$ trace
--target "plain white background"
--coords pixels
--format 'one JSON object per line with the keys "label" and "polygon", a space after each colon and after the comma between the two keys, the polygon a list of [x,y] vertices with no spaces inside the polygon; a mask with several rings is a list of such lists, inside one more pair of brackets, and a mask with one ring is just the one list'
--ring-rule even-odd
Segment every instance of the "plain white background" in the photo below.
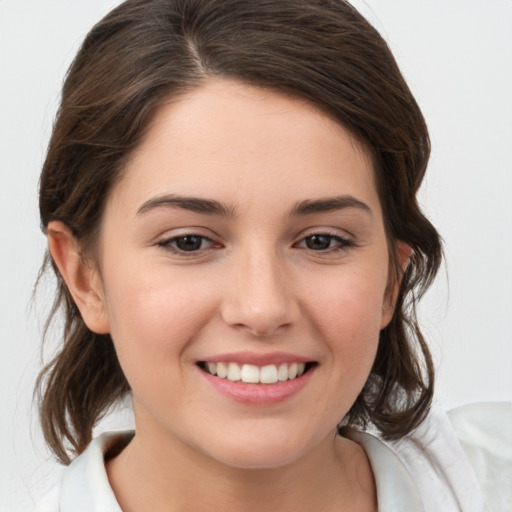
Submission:
{"label": "plain white background", "polygon": [[[446,263],[433,290],[426,296],[419,318],[434,351],[439,372],[437,396],[441,406],[448,408],[474,401],[512,399],[512,336],[509,329],[512,318],[512,203],[510,199],[512,188],[512,0],[359,0],[354,2],[387,39],[426,117],[432,135],[433,151],[428,177],[421,191],[421,203],[445,239]],[[30,508],[32,495],[37,495],[56,471],[39,434],[36,409],[31,406],[32,387],[40,364],[41,327],[51,296],[49,285],[42,287],[36,301],[31,303],[31,294],[46,243],[40,231],[37,209],[37,182],[57,105],[62,78],[79,44],[91,26],[117,2],[101,0],[0,0],[0,510],[24,511]],[[101,429],[126,424],[127,413],[122,414]]]}

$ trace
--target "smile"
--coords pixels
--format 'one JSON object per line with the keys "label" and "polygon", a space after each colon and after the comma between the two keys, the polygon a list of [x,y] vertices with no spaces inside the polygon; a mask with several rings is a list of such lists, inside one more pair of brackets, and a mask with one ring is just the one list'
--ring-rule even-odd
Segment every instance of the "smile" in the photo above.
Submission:
{"label": "smile", "polygon": [[274,384],[296,379],[302,376],[310,367],[313,363],[294,362],[290,363],[274,364],[269,364],[262,367],[250,364],[239,364],[235,362],[201,362],[197,364],[202,370],[216,377],[234,382],[240,381],[244,383],[255,384]]}

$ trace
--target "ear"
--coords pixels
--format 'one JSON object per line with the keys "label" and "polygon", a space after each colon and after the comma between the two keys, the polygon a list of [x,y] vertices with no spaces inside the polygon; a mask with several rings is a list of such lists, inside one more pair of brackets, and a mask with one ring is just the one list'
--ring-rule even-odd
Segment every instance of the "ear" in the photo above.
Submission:
{"label": "ear", "polygon": [[405,272],[409,263],[413,250],[409,245],[400,240],[395,243],[395,256],[398,267],[395,270],[394,265],[390,264],[388,283],[383,302],[383,308],[381,324],[381,329],[385,328],[391,320],[394,313],[396,303],[403,275]]}
{"label": "ear", "polygon": [[101,279],[95,265],[90,261],[83,258],[80,253],[79,244],[67,226],[59,221],[53,221],[49,223],[47,231],[48,235],[49,251],[75,303],[79,309],[83,320],[92,331],[102,335],[110,332]]}

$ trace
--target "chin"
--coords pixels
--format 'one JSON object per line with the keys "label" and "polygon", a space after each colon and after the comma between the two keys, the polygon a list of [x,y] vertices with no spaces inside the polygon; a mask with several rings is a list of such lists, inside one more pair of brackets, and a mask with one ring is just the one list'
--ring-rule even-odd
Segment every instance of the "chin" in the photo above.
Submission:
{"label": "chin", "polygon": [[240,469],[254,470],[279,468],[292,463],[306,454],[312,447],[303,441],[308,438],[302,434],[295,439],[286,432],[279,435],[267,435],[263,432],[237,440],[233,440],[226,446],[226,441],[216,444],[213,450],[211,445],[207,455],[227,466]]}

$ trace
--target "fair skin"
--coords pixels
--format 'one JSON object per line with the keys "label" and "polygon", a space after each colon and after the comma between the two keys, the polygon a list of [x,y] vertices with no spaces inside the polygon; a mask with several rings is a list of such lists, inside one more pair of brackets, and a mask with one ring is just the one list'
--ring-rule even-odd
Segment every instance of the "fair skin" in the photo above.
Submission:
{"label": "fair skin", "polygon": [[[390,321],[396,285],[390,285],[388,247],[370,158],[347,131],[309,104],[276,93],[225,80],[214,80],[160,108],[140,146],[128,163],[125,174],[108,199],[94,262],[80,258],[77,244],[64,224],[53,222],[49,225],[50,250],[88,326],[97,333],[111,333],[122,368],[133,391],[136,435],[129,445],[107,464],[108,478],[124,511],[160,510],[229,511],[275,510],[286,511],[376,511],[376,493],[371,467],[361,447],[336,435],[336,426],[356,399],[369,374],[377,349],[379,332]],[[283,365],[304,364],[304,374],[281,381],[245,383],[209,373],[207,367],[232,362],[231,366],[270,367],[270,376]],[[399,258],[404,262],[408,251],[398,244]]]}

